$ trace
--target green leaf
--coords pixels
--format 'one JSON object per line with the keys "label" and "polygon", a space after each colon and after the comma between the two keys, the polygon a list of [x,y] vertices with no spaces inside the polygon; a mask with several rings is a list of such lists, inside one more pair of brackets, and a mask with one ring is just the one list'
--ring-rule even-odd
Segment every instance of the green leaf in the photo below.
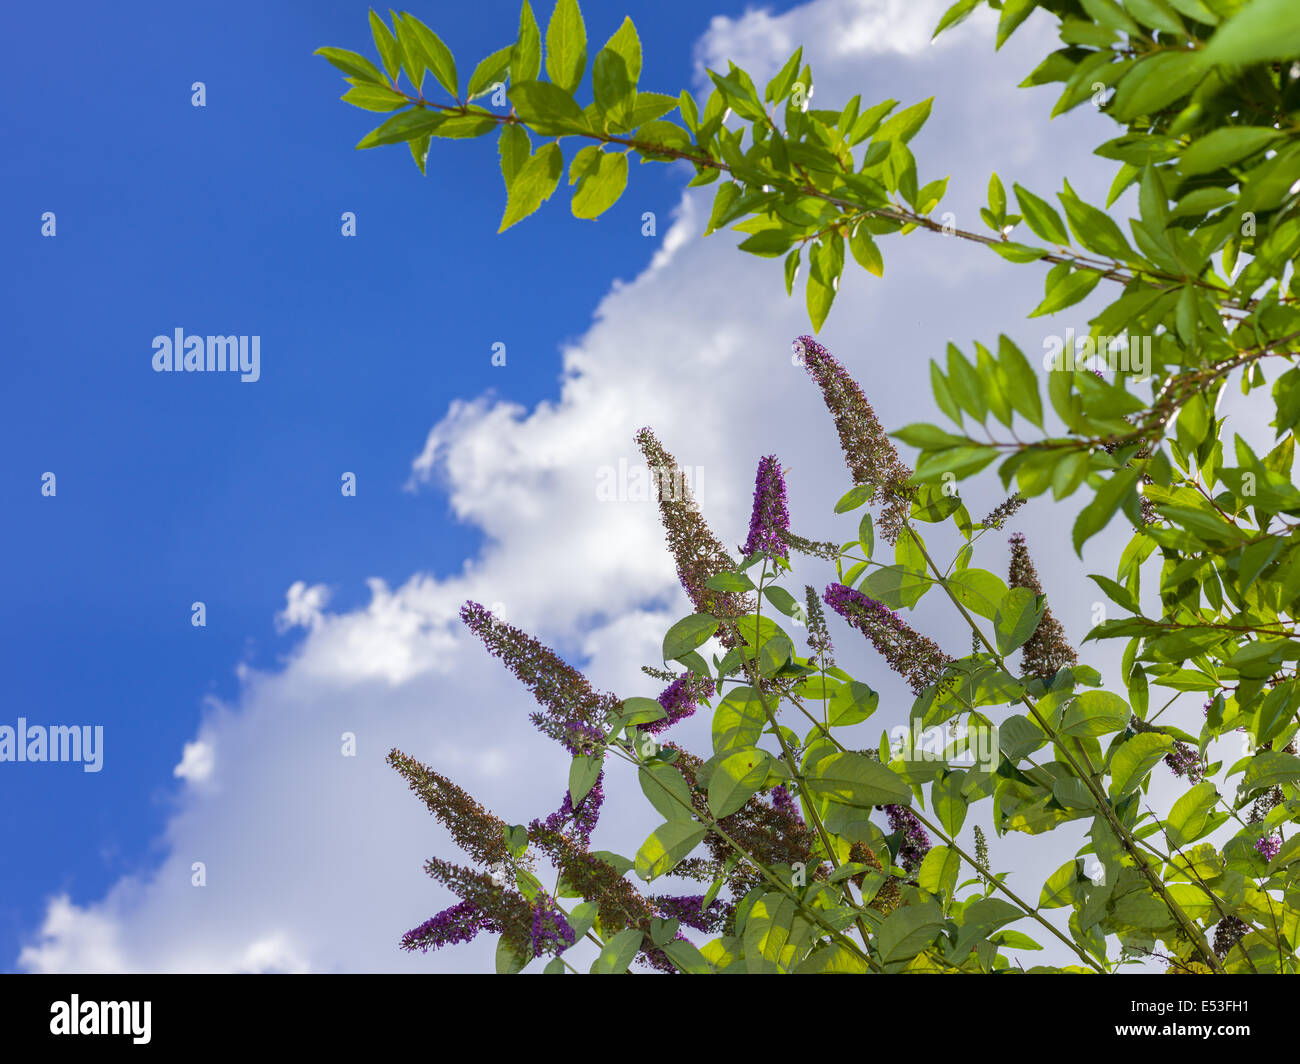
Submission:
{"label": "green leaf", "polygon": [[745,686],[732,687],[715,710],[712,729],[713,752],[718,753],[734,748],[754,746],[769,722],[761,701],[755,689]]}
{"label": "green leaf", "polygon": [[887,917],[876,931],[875,944],[884,962],[889,963],[907,960],[917,955],[933,942],[943,928],[944,914],[939,906],[929,903],[907,905],[897,909]]}
{"label": "green leaf", "polygon": [[508,190],[516,174],[527,162],[531,154],[531,145],[528,135],[521,125],[512,123],[502,125],[498,142],[498,149],[503,177]]}
{"label": "green leaf", "polygon": [[1300,55],[1300,8],[1290,0],[1251,0],[1218,29],[1204,49],[1205,60],[1216,64],[1245,65],[1275,60],[1290,60]]}
{"label": "green leaf", "polygon": [[603,758],[579,754],[574,757],[571,763],[569,778],[569,791],[571,802],[575,807],[583,800],[595,785],[603,764]]}
{"label": "green leaf", "polygon": [[370,60],[358,53],[343,49],[331,47],[320,47],[312,54],[322,56],[338,69],[351,76],[382,85],[386,80],[382,72],[377,69]]}
{"label": "green leaf", "polygon": [[1300,757],[1277,751],[1259,751],[1250,761],[1244,773],[1242,788],[1248,795],[1257,791],[1269,789],[1275,786],[1294,783],[1300,779]]}
{"label": "green leaf", "polygon": [[416,108],[396,114],[364,137],[356,146],[357,151],[378,146],[409,141],[430,133],[436,129],[444,120],[443,115],[420,108]]}
{"label": "green leaf", "polygon": [[636,872],[639,877],[648,882],[671,871],[705,836],[706,828],[691,821],[671,820],[660,826],[649,836],[636,855]]}
{"label": "green leaf", "polygon": [[528,0],[523,0],[517,40],[512,49],[510,68],[510,81],[512,85],[535,81],[540,75],[542,53],[540,31]]}
{"label": "green leaf", "polygon": [[867,271],[878,277],[883,276],[883,257],[865,225],[859,224],[855,229],[849,243],[849,249],[855,260]]}
{"label": "green leaf", "polygon": [[990,620],[995,620],[1000,605],[1009,593],[1002,579],[989,571],[977,568],[967,568],[954,573],[946,579],[947,586],[960,603],[967,608]]}
{"label": "green leaf", "polygon": [[1074,889],[1078,879],[1078,859],[1071,859],[1060,866],[1046,881],[1041,893],[1038,908],[1042,909],[1057,908],[1072,904],[1074,896]]}
{"label": "green leaf", "polygon": [[619,122],[626,120],[631,113],[636,94],[635,85],[628,71],[626,57],[607,47],[596,54],[592,69],[593,95],[595,105],[606,118]]}
{"label": "green leaf", "polygon": [[582,80],[586,64],[586,30],[577,0],[557,0],[546,34],[546,68],[549,80],[569,93],[574,93]]}
{"label": "green leaf", "polygon": [[1029,314],[1030,318],[1053,314],[1083,300],[1097,285],[1101,279],[1101,274],[1095,270],[1087,269],[1071,270],[1068,263],[1062,263],[1049,272],[1046,283],[1046,292],[1044,300]]}
{"label": "green leaf", "polygon": [[1184,153],[1178,168],[1184,176],[1192,176],[1212,172],[1262,150],[1283,135],[1280,131],[1267,127],[1234,126],[1216,129],[1195,141]]}
{"label": "green leaf", "polygon": [[1162,51],[1139,61],[1120,80],[1108,111],[1116,119],[1127,122],[1144,115],[1155,114],[1192,91],[1209,70],[1200,51]]}
{"label": "green leaf", "polygon": [[675,623],[664,637],[663,646],[663,660],[668,661],[677,660],[702,645],[717,631],[719,624],[717,619],[707,614],[694,614]]}
{"label": "green leaf", "polygon": [[982,0],[957,0],[944,14],[933,32],[932,37],[937,37],[942,31],[960,23],[974,10],[981,4]]}
{"label": "green leaf", "polygon": [[434,75],[439,84],[455,99],[459,99],[459,87],[455,63],[451,52],[441,40],[430,28],[409,12],[402,12],[402,23],[410,30],[422,51],[426,66]]}
{"label": "green leaf", "polygon": [[527,965],[529,958],[518,956],[508,944],[504,936],[498,940],[495,956],[496,974],[517,974]]}
{"label": "green leaf", "polygon": [[537,210],[543,202],[551,196],[557,186],[563,167],[562,151],[556,143],[547,143],[540,148],[520,169],[509,184],[507,204],[498,232],[503,232]]}
{"label": "green leaf", "polygon": [[838,500],[834,508],[836,514],[850,512],[867,502],[871,496],[873,490],[872,486],[863,484],[854,487]]}
{"label": "green leaf", "polygon": [[1047,741],[1046,735],[1036,723],[1023,715],[1016,714],[1007,717],[998,728],[997,735],[999,750],[1014,764],[1018,762],[1043,746]]}
{"label": "green leaf", "polygon": [[708,804],[710,811],[715,818],[727,817],[741,808],[764,783],[768,775],[771,759],[767,752],[758,748],[751,747],[734,750],[714,767],[708,786]]}
{"label": "green leaf", "polygon": [[1082,558],[1082,546],[1086,541],[1105,527],[1133,490],[1141,471],[1136,468],[1126,468],[1116,473],[1098,490],[1093,500],[1078,515],[1072,533],[1073,544],[1078,556]]}
{"label": "green leaf", "polygon": [[848,726],[866,721],[875,711],[879,702],[879,695],[866,684],[856,681],[850,681],[836,688],[830,699],[827,712],[830,726]]}
{"label": "green leaf", "polygon": [[568,92],[556,85],[545,82],[531,81],[510,84],[509,96],[519,117],[533,130],[542,136],[559,136],[588,131],[590,126],[582,109]]}
{"label": "green leaf", "polygon": [[1133,253],[1116,222],[1105,212],[1081,200],[1074,192],[1067,179],[1060,197],[1071,229],[1082,246],[1100,255],[1123,261],[1133,258]]}
{"label": "green leaf", "polygon": [[620,974],[626,972],[640,949],[643,941],[643,932],[636,928],[628,928],[620,932],[607,941],[602,951],[590,967],[590,974]]}
{"label": "green leaf", "polygon": [[1171,843],[1175,847],[1181,847],[1197,840],[1204,834],[1219,797],[1215,785],[1208,780],[1194,785],[1176,801],[1165,823],[1165,827],[1169,834]]}
{"label": "green leaf", "polygon": [[638,776],[642,791],[657,811],[668,821],[682,820],[689,821],[693,819],[690,788],[679,770],[672,765],[662,762],[653,762],[638,769]]}
{"label": "green leaf", "polygon": [[513,52],[513,44],[496,51],[481,61],[472,73],[465,100],[470,101],[490,91],[495,84],[504,83],[508,75]]}
{"label": "green leaf", "polygon": [[946,900],[950,899],[954,891],[961,863],[961,859],[956,851],[945,845],[936,845],[927,852],[916,874],[917,882],[921,889],[937,895]]}
{"label": "green leaf", "polygon": [[397,40],[379,15],[372,10],[368,14],[373,39],[389,78],[395,83],[401,69],[401,52]]}
{"label": "green leaf", "polygon": [[806,785],[811,792],[833,802],[863,808],[890,804],[911,805],[912,793],[908,784],[889,768],[861,754],[850,752],[834,753],[816,762],[807,772]]}
{"label": "green leaf", "polygon": [[595,171],[584,175],[572,199],[572,213],[578,218],[593,219],[611,207],[621,196],[627,184],[628,170],[627,156],[623,153],[598,152],[598,163]]}
{"label": "green leaf", "polygon": [[1017,183],[1013,185],[1022,216],[1033,232],[1041,238],[1054,244],[1068,246],[1069,242],[1065,227],[1059,215],[1052,206]]}
{"label": "green leaf", "polygon": [[697,947],[689,941],[682,939],[676,939],[667,943],[663,947],[663,951],[677,968],[687,974],[708,974],[713,970]]}
{"label": "green leaf", "polygon": [[642,49],[636,29],[630,18],[625,17],[619,28],[606,42],[604,50],[608,50],[622,57],[624,61],[626,72],[633,86],[638,82],[642,67]]}
{"label": "green leaf", "polygon": [[1045,610],[1045,600],[1039,602],[1040,596],[1028,588],[1016,587],[1009,590],[999,604],[993,619],[997,646],[1000,654],[1005,656],[1022,646],[1036,630]]}
{"label": "green leaf", "polygon": [[1059,730],[1061,734],[1074,737],[1094,737],[1118,731],[1125,727],[1132,714],[1128,703],[1114,694],[1103,691],[1086,691],[1073,699],[1065,713]]}
{"label": "green leaf", "polygon": [[1139,734],[1119,746],[1113,753],[1110,764],[1111,779],[1108,792],[1112,800],[1122,799],[1139,788],[1155,765],[1173,748],[1174,739],[1160,733],[1148,732]]}
{"label": "green leaf", "polygon": [[364,82],[354,86],[341,97],[343,101],[363,109],[376,112],[393,111],[406,105],[410,101],[401,94],[383,86]]}
{"label": "green leaf", "polygon": [[1029,361],[1010,339],[1004,335],[999,335],[998,365],[1006,377],[1008,385],[1007,396],[1014,409],[1037,427],[1042,428],[1042,405],[1039,393],[1039,379]]}
{"label": "green leaf", "polygon": [[956,837],[965,821],[968,809],[968,800],[961,790],[967,778],[967,774],[964,770],[944,771],[941,777],[935,779],[931,786],[931,803],[943,827],[950,837]]}
{"label": "green leaf", "polygon": [[768,617],[756,618],[750,614],[737,619],[736,626],[749,648],[756,652],[760,675],[764,677],[771,676],[792,658],[794,649],[792,639]]}

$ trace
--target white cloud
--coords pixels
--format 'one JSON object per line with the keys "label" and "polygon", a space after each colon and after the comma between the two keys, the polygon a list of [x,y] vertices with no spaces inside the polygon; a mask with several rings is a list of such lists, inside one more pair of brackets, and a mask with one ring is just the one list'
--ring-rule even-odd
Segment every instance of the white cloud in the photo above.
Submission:
{"label": "white cloud", "polygon": [[192,783],[201,783],[210,778],[215,764],[215,752],[211,744],[199,740],[194,741],[183,746],[182,759],[173,769],[173,775],[178,778],[186,779]]}
{"label": "white cloud", "polygon": [[[412,465],[411,486],[440,483],[457,518],[482,530],[484,546],[459,573],[440,580],[418,574],[396,589],[372,579],[367,606],[330,614],[326,587],[294,583],[278,623],[305,633],[282,670],[269,675],[242,667],[238,703],[213,706],[174,773],[188,781],[161,841],[166,855],[157,868],[82,906],[57,897],[18,965],[31,970],[407,970],[491,968],[491,944],[483,941],[426,959],[399,953],[397,939],[450,900],[420,872],[429,854],[455,855],[452,845],[383,759],[394,745],[447,773],[508,820],[523,821],[557,807],[565,785],[564,753],[528,729],[529,698],[461,627],[456,614],[466,597],[500,605],[509,618],[576,659],[590,657],[593,681],[626,695],[656,693],[636,666],[655,660],[664,627],[687,610],[652,504],[598,502],[595,488],[601,467],[639,461],[632,433],[649,423],[682,464],[703,468],[702,507],[723,542],[734,547],[744,536],[756,460],[775,450],[788,470],[796,529],[818,539],[843,532],[830,509],[847,484],[833,429],[815,389],[789,356],[792,337],[808,331],[801,297],[786,299],[778,265],[737,254],[731,233],[698,239],[713,190],[688,192],[650,267],[635,281],[613,285],[580,342],[564,350],[560,395],[532,409],[482,398],[454,403]],[[928,33],[946,5],[936,0],[820,0],[778,17],[759,12],[716,21],[696,52],[710,63],[729,55],[767,77],[800,40],[817,73],[818,99],[937,96],[934,118],[914,144],[925,179],[950,171],[958,222],[974,228],[989,170],[1011,159],[1020,165],[1003,177],[1049,192],[1067,169],[1079,190],[1105,188],[1109,170],[1089,155],[1088,114],[1057,120],[1044,135],[1047,100],[1013,88],[1046,41],[1033,22],[997,56],[985,17],[931,48]],[[1040,299],[1041,271],[1004,265],[986,250],[921,233],[885,242],[886,278],[848,271],[823,340],[861,381],[889,428],[934,417],[926,368],[948,340],[990,339]],[[1075,637],[1087,629],[1094,590],[1074,569],[1047,556],[1041,565],[1059,617]],[[615,779],[598,842],[619,848],[651,822],[633,782]],[[906,719],[905,689],[842,630],[841,655],[884,693],[875,731]],[[1042,503],[1023,524],[1049,543],[1059,538],[1059,516]],[[960,653],[969,637],[924,610],[921,622]],[[682,737],[707,740],[707,721],[691,721]],[[1002,495],[990,489],[969,507],[991,509]],[[193,862],[204,862],[207,886],[192,886]],[[341,754],[346,731],[357,736],[357,757]],[[833,575],[808,564],[807,581],[822,584]],[[1049,872],[1070,854],[1053,854],[1043,861]]]}

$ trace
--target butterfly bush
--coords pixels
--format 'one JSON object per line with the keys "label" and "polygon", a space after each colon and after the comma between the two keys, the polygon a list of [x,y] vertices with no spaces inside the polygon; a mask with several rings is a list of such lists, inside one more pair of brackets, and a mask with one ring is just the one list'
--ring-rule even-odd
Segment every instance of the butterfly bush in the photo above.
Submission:
{"label": "butterfly bush", "polygon": [[[504,231],[550,201],[567,162],[575,216],[595,219],[629,186],[629,157],[690,168],[714,196],[705,233],[736,227],[742,252],[782,258],[787,292],[799,282],[814,334],[821,330],[854,264],[879,277],[886,246],[915,234],[942,254],[987,254],[998,268],[1038,271],[1045,291],[1030,320],[1051,323],[1092,294],[1087,328],[1030,340],[1054,353],[1037,366],[1005,332],[929,361],[929,388],[945,426],[918,421],[887,432],[864,388],[878,372],[909,373],[919,357],[862,336],[833,355],[811,334],[795,339],[789,379],[784,351],[753,378],[785,394],[805,382],[836,443],[809,468],[844,478],[832,539],[810,537],[814,515],[793,515],[779,453],[757,455],[748,533],[734,557],[708,523],[677,461],[649,426],[636,433],[686,606],[643,671],[657,686],[604,693],[554,650],[470,601],[461,620],[537,701],[529,719],[570,760],[559,808],[508,822],[431,768],[396,748],[388,758],[466,858],[430,857],[424,869],[446,895],[399,942],[425,952],[495,935],[497,969],[672,973],[1119,972],[1137,964],[1179,974],[1297,974],[1300,939],[1300,672],[1300,493],[1292,474],[1300,400],[1300,284],[1296,240],[1300,128],[1291,120],[1300,78],[1300,6],[1280,0],[1106,4],[996,4],[999,47],[1036,10],[1062,41],[1023,84],[1061,86],[1054,115],[1095,101],[1108,135],[1095,154],[1116,164],[1106,208],[1088,202],[1067,182],[1053,201],[993,173],[978,233],[935,214],[948,189],[912,151],[932,104],[854,99],[810,105],[814,76],[799,47],[763,86],[737,65],[712,71],[706,96],[644,91],[641,40],[629,19],[597,50],[575,0],[558,0],[544,31],[525,2],[514,41],[458,74],[449,47],[415,15],[369,16],[378,62],[345,48],[318,51],[347,77],[346,103],[386,115],[357,148],[404,144],[423,174],[437,144],[493,135],[505,188]],[[1041,556],[1080,559],[1092,539],[1108,545],[1114,574],[1090,574],[1099,595],[1086,634],[1050,602],[1021,530],[1010,534],[1010,564],[987,536],[1077,494],[1084,500],[1037,545]],[[608,788],[640,792],[658,825],[642,840],[601,816]],[[1040,884],[1025,868],[1002,870],[1009,835],[1056,869]],[[1251,440],[1227,432],[1221,401],[1229,384],[1242,391]],[[1122,648],[1106,676],[1082,659],[1104,639]],[[963,629],[943,645],[924,629],[940,607]],[[958,24],[984,3],[956,0],[935,34]]]}

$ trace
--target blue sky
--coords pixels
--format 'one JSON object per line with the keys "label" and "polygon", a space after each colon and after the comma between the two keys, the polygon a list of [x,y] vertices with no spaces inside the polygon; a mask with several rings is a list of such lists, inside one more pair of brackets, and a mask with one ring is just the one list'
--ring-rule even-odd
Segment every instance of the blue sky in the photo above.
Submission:
{"label": "blue sky", "polygon": [[[0,162],[0,228],[10,259],[3,329],[9,366],[0,430],[8,566],[0,618],[9,691],[3,722],[101,724],[105,729],[105,770],[89,775],[73,765],[4,764],[0,781],[0,963],[8,967],[54,891],[85,900],[149,864],[178,786],[171,770],[197,727],[204,695],[233,696],[236,663],[273,669],[298,636],[277,633],[272,619],[294,580],[329,582],[342,609],[365,600],[367,577],[399,582],[415,570],[446,574],[476,548],[477,532],[449,516],[443,492],[401,490],[430,425],[454,398],[489,391],[529,406],[556,392],[560,342],[580,331],[611,280],[641,271],[658,243],[638,234],[643,209],[667,218],[684,182],[664,167],[639,167],[629,197],[595,223],[574,221],[561,201],[500,238],[494,235],[505,198],[491,140],[437,144],[423,179],[403,149],[352,150],[378,118],[340,103],[341,75],[311,51],[326,44],[372,52],[364,3],[99,4],[71,2],[52,15],[28,4],[6,12],[11,52],[2,107],[8,146]],[[590,37],[604,39],[628,12],[640,28],[647,61],[641,84],[674,92],[690,75],[692,45],[714,13],[740,13],[741,3],[626,2],[586,5]],[[151,372],[151,340],[180,326],[192,333],[261,335],[262,375],[258,383]],[[467,66],[511,40],[519,9],[513,1],[417,8]],[[493,342],[507,343],[508,373],[489,365]],[[341,212],[357,213],[358,236],[340,236]],[[190,604],[206,602],[207,628],[191,627]],[[358,474],[358,496],[341,497],[342,472]],[[190,106],[192,82],[206,83],[206,108]],[[57,497],[40,496],[43,472],[57,474]],[[56,213],[57,236],[41,237],[42,212]]]}

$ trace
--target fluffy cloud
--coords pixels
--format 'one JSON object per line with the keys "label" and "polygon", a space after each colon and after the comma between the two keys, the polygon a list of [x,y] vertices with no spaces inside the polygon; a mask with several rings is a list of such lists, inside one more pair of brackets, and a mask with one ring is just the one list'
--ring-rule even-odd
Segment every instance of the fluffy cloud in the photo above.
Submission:
{"label": "fluffy cloud", "polygon": [[[532,410],[481,398],[454,403],[412,463],[411,486],[445,488],[456,517],[481,529],[485,545],[460,573],[439,581],[418,573],[397,589],[372,579],[370,604],[351,612],[329,613],[327,588],[294,583],[278,622],[304,634],[281,672],[244,671],[237,704],[214,704],[174,773],[185,782],[156,869],[83,907],[57,897],[18,962],[29,970],[319,971],[465,969],[491,965],[488,941],[424,959],[397,952],[397,937],[449,901],[420,871],[431,851],[455,856],[453,847],[382,759],[394,745],[446,772],[507,819],[523,821],[557,806],[564,787],[564,754],[527,729],[528,695],[460,628],[456,612],[466,597],[485,602],[588,667],[595,682],[625,695],[655,693],[636,667],[654,661],[664,627],[687,611],[652,504],[599,500],[595,485],[622,463],[638,464],[632,433],[649,423],[681,463],[701,470],[700,502],[719,536],[732,547],[743,539],[757,458],[775,451],[789,471],[791,509],[799,532],[815,537],[841,534],[829,515],[847,480],[820,397],[790,356],[790,340],[807,329],[801,298],[788,300],[775,264],[737,254],[731,234],[698,239],[711,190],[687,192],[659,251],[641,276],[610,290],[580,341],[564,350],[561,392]],[[816,0],[787,14],[717,19],[696,50],[701,63],[734,58],[760,79],[801,42],[817,76],[818,100],[937,97],[934,118],[915,144],[924,180],[950,173],[957,222],[973,228],[990,169],[1011,164],[1007,177],[1049,192],[1067,169],[1076,187],[1101,199],[1109,169],[1087,154],[1097,117],[1084,113],[1044,126],[1051,99],[1012,87],[1049,43],[1035,22],[996,56],[987,19],[977,19],[932,47],[928,33],[947,4],[938,0]],[[927,364],[950,340],[989,339],[1041,299],[1041,272],[1004,265],[980,248],[919,232],[886,242],[887,275],[880,281],[849,270],[823,340],[860,379],[889,428],[931,417]],[[1091,585],[1045,551],[1040,563],[1057,614],[1075,638],[1090,626]],[[886,697],[874,727],[904,721],[911,698],[845,630],[838,642]],[[613,846],[651,823],[640,797],[615,783],[598,842]],[[1030,508],[1024,525],[1055,543],[1061,519]],[[959,654],[967,641],[950,622],[921,613]],[[991,487],[970,509],[991,509],[1002,497]],[[683,738],[708,734],[702,721],[689,723]],[[808,566],[808,580],[824,583],[829,574]],[[1041,336],[1022,336],[1032,358]],[[1070,855],[1049,854],[1047,872]],[[350,732],[358,756],[342,755]]]}

